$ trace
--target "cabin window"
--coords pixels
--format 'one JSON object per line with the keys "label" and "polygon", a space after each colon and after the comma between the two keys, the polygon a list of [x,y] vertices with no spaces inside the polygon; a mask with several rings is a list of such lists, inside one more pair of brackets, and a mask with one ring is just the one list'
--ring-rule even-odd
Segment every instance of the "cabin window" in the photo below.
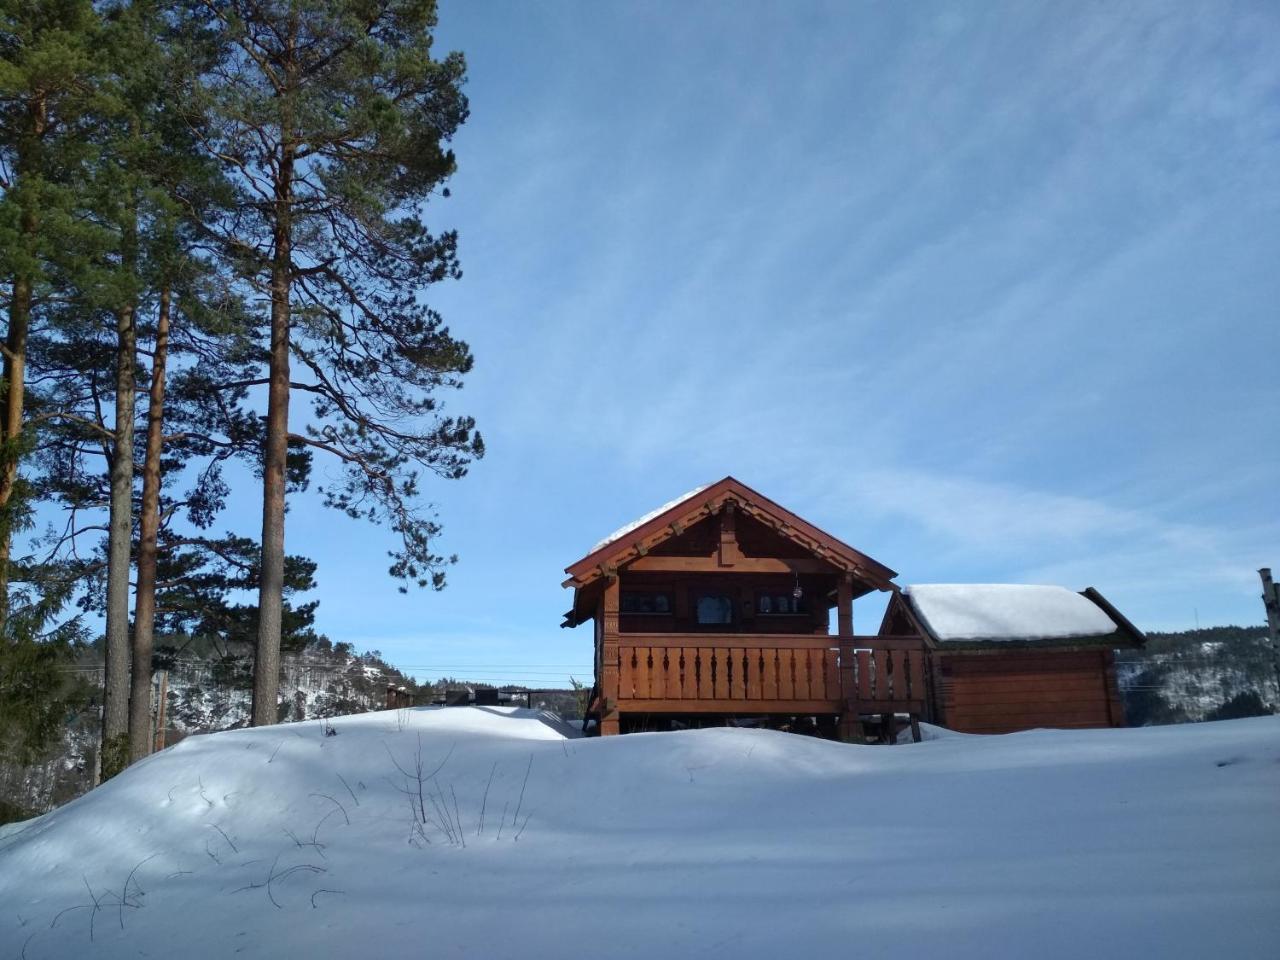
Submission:
{"label": "cabin window", "polygon": [[699,594],[696,600],[696,608],[697,624],[702,625],[724,625],[731,624],[733,620],[733,603],[727,595],[721,594]]}
{"label": "cabin window", "polygon": [[620,598],[620,612],[626,614],[670,615],[674,609],[670,593],[659,591],[622,591]]}
{"label": "cabin window", "polygon": [[808,613],[807,604],[804,597],[797,598],[790,592],[757,593],[756,600],[756,612],[760,615],[799,615]]}

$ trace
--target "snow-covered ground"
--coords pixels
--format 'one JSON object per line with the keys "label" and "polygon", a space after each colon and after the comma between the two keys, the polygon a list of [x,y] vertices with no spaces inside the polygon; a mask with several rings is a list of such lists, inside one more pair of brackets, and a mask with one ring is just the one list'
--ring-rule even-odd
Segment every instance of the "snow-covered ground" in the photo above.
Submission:
{"label": "snow-covered ground", "polygon": [[895,747],[850,746],[765,731],[727,729],[582,740],[547,716],[515,709],[453,708],[384,712],[324,721],[192,737],[63,808],[0,836],[0,957],[403,957],[552,958],[598,953],[610,957],[1052,958],[1057,957],[1280,957],[1280,717],[1132,730],[1041,731],[998,737],[947,736]]}

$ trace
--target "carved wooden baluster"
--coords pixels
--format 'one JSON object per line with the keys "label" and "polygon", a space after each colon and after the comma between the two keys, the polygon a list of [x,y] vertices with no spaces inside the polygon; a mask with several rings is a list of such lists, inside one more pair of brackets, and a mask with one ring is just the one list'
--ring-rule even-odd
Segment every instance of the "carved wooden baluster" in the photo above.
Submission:
{"label": "carved wooden baluster", "polygon": [[779,699],[777,678],[778,672],[777,665],[778,653],[776,649],[769,648],[762,651],[761,664],[761,698],[767,701]]}

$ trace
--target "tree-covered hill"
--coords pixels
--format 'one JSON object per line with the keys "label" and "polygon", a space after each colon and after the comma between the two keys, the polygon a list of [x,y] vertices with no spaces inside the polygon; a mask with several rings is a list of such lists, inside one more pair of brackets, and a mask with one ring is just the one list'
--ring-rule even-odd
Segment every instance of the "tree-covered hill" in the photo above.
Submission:
{"label": "tree-covered hill", "polygon": [[[320,638],[283,655],[279,717],[282,722],[319,719],[384,709],[388,684],[403,687],[414,703],[425,705],[442,698],[448,689],[489,687],[453,677],[420,684],[384,660],[378,651],[357,653],[350,644]],[[187,736],[249,726],[252,692],[252,660],[247,649],[199,638],[171,637],[157,645],[154,666],[166,674],[164,744],[171,746]],[[82,680],[89,691],[80,708],[69,714],[61,742],[39,762],[28,767],[0,766],[0,823],[49,810],[86,792],[94,783],[97,758],[103,651],[100,642],[86,649],[70,672]],[[578,714],[574,690],[540,691],[531,705],[556,710],[569,719]]]}
{"label": "tree-covered hill", "polygon": [[[1280,710],[1280,689],[1277,685],[1277,673],[1264,626],[1245,627],[1230,625],[1167,633],[1150,632],[1145,650],[1122,652],[1117,655],[1118,674],[1130,726],[1201,721],[1223,715],[1249,715]],[[1257,705],[1252,712],[1243,709],[1250,703]]]}

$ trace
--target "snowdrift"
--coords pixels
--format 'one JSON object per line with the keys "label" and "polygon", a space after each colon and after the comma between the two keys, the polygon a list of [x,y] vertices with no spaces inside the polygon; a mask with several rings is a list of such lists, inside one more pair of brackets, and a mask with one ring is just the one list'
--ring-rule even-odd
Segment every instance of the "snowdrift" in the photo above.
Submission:
{"label": "snowdrift", "polygon": [[583,740],[547,714],[498,707],[403,710],[188,738],[66,807],[0,835],[0,957],[279,957],[436,956],[549,958],[599,952],[612,957],[798,957],[829,953],[860,958],[1280,957],[1280,718],[1132,730],[1041,731],[997,737],[946,737],[891,748],[850,746],[764,731],[728,729]]}

